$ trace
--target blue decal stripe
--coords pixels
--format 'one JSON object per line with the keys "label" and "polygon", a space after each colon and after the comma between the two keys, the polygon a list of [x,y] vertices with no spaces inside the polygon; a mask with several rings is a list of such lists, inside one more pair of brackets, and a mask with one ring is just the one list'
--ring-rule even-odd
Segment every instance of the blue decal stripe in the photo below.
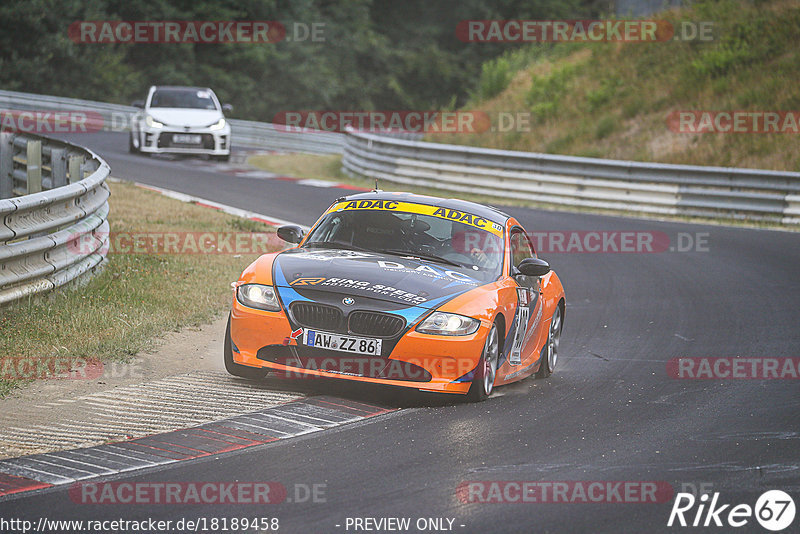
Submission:
{"label": "blue decal stripe", "polygon": [[300,294],[289,285],[279,264],[279,257],[275,259],[273,266],[273,275],[275,282],[276,289],[286,309],[292,302],[299,301],[311,301]]}
{"label": "blue decal stripe", "polygon": [[383,313],[399,315],[405,318],[408,327],[412,326],[417,321],[425,314],[432,311],[448,300],[458,295],[448,295],[432,300],[425,303],[426,307],[416,306],[398,310],[387,310]]}

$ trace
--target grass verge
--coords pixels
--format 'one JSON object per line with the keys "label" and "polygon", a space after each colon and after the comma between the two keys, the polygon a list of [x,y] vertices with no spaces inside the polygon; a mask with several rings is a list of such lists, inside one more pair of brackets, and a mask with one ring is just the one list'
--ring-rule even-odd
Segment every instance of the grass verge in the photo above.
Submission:
{"label": "grass verge", "polygon": [[[124,361],[139,352],[151,348],[159,337],[166,332],[208,322],[226,312],[231,296],[230,284],[258,254],[205,254],[113,253],[113,246],[104,269],[83,287],[62,289],[14,303],[0,310],[0,353],[7,364],[21,358],[56,358],[60,361],[95,358],[104,361]],[[242,219],[200,206],[180,202],[126,183],[111,183],[111,237],[136,233],[160,234],[164,233],[209,232],[222,234],[259,232],[274,233],[270,226]],[[4,372],[0,378],[0,399],[23,382]]]}

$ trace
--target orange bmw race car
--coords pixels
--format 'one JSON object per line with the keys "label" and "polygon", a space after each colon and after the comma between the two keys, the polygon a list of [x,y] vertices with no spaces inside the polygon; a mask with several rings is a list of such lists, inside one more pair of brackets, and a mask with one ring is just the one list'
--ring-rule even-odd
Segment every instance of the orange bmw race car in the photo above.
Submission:
{"label": "orange bmw race car", "polygon": [[409,194],[375,191],[339,198],[306,234],[297,225],[278,228],[278,237],[300,245],[277,253],[265,254],[248,266],[234,285],[233,305],[225,339],[224,362],[230,374],[253,379],[265,376],[270,369],[284,376],[321,376],[407,387],[427,391],[467,394],[472,401],[485,400],[495,387],[535,374],[547,378],[556,366],[565,308],[565,294],[559,277],[537,256],[524,229],[513,217],[493,208],[465,201]]}

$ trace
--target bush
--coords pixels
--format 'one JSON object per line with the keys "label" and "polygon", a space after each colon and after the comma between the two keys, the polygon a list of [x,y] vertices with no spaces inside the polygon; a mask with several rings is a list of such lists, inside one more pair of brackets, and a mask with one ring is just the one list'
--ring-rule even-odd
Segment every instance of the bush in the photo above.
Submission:
{"label": "bush", "polygon": [[586,97],[588,111],[592,112],[597,110],[612,100],[616,96],[618,88],[622,85],[622,80],[615,76],[605,79],[601,82],[601,86],[596,90],[587,92]]}
{"label": "bush", "polygon": [[507,88],[511,80],[511,71],[509,61],[504,57],[500,57],[483,63],[477,93],[473,98],[477,100],[484,100],[489,99],[497,95]]}
{"label": "bush", "polygon": [[598,123],[595,131],[595,135],[596,139],[602,139],[606,137],[616,130],[618,121],[616,117],[612,116],[604,116]]}
{"label": "bush", "polygon": [[526,100],[531,107],[532,114],[537,118],[541,120],[551,116],[557,112],[563,94],[567,92],[570,87],[570,83],[576,74],[577,68],[573,65],[564,65],[564,67],[556,68],[547,76],[533,76],[533,83],[527,95]]}

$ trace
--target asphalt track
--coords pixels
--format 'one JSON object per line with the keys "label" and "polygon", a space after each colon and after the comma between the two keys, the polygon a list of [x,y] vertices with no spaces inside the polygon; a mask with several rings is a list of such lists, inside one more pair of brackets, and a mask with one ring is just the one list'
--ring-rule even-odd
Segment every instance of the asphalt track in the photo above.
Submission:
{"label": "asphalt track", "polygon": [[[290,489],[296,484],[325,484],[324,502],[265,505],[76,505],[62,488],[0,502],[0,517],[68,519],[179,519],[183,517],[279,517],[281,532],[346,532],[347,518],[377,517],[452,518],[455,532],[625,532],[700,531],[704,528],[666,528],[672,501],[658,504],[584,503],[464,503],[457,497],[457,486],[466,481],[666,481],[677,491],[691,484],[720,492],[720,502],[752,505],[765,490],[784,489],[800,504],[800,380],[681,380],[668,377],[667,360],[678,357],[797,357],[800,344],[800,234],[507,207],[531,231],[650,231],[667,233],[676,245],[678,233],[706,232],[708,250],[653,253],[543,253],[564,281],[568,301],[558,370],[549,380],[527,380],[499,389],[486,403],[474,404],[340,384],[313,384],[309,390],[406,408],[364,422],[217,457],[193,461],[125,477],[125,481],[278,481]],[[170,189],[309,225],[342,191],[277,180],[243,178],[170,160],[127,155],[124,134],[102,134],[72,139],[100,153],[111,165],[114,176]],[[740,531],[767,532],[752,519]],[[800,516],[787,531],[798,532]],[[729,527],[706,530],[729,532]]]}

